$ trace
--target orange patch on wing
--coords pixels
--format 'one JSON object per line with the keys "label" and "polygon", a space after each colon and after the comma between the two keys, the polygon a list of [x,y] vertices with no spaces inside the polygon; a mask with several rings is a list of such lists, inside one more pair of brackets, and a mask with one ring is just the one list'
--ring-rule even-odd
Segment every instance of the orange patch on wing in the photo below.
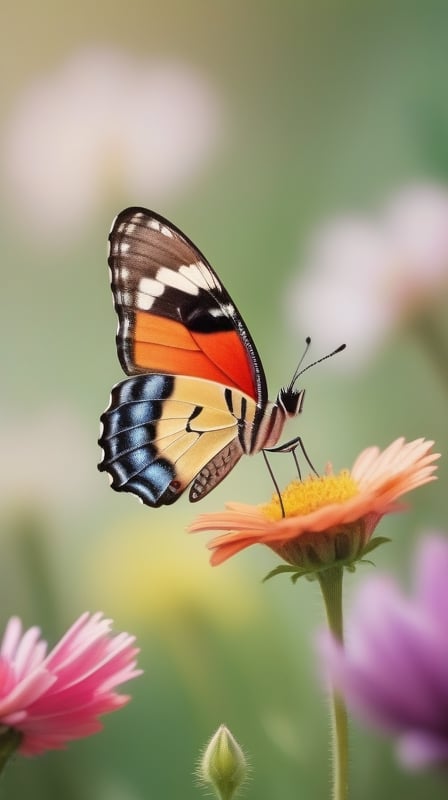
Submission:
{"label": "orange patch on wing", "polygon": [[186,327],[176,321],[138,311],[135,317],[134,340],[134,361],[138,367],[149,371],[192,376],[214,381],[227,386],[237,388],[254,398],[256,394],[247,354],[236,331],[230,331],[206,334],[191,334]]}
{"label": "orange patch on wing", "polygon": [[157,344],[175,348],[179,348],[189,350],[200,350],[199,346],[195,343],[187,328],[180,323],[165,317],[158,316],[144,312],[137,312],[135,316],[135,333],[136,345],[140,343]]}
{"label": "orange patch on wing", "polygon": [[227,376],[228,385],[235,386],[256,400],[256,390],[246,350],[239,336],[236,331],[226,331],[212,334],[196,333],[192,334],[194,340],[213,363],[217,365]]}

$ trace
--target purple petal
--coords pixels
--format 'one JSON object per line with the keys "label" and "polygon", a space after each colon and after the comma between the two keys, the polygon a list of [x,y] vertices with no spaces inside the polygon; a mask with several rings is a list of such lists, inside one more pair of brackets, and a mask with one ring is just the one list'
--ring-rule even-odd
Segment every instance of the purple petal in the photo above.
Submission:
{"label": "purple petal", "polygon": [[397,745],[397,750],[399,758],[403,765],[410,769],[418,769],[434,765],[442,765],[446,766],[448,763],[448,736],[442,737],[434,736],[423,731],[415,731],[401,736]]}
{"label": "purple petal", "polygon": [[[370,684],[378,696],[378,703],[390,711],[392,724],[407,724],[440,725],[441,715],[439,681],[434,678],[438,668],[447,663],[443,654],[444,642],[440,642],[436,637],[427,635],[426,624],[419,611],[401,596],[390,579],[375,577],[365,582],[358,593],[355,609],[348,629],[346,657],[358,674],[358,680]],[[446,675],[443,675],[443,685],[448,690]],[[423,651],[428,647],[430,657]]]}
{"label": "purple petal", "polygon": [[318,638],[318,649],[328,669],[331,682],[344,696],[348,705],[362,720],[377,727],[394,732],[398,732],[410,724],[410,720],[404,718],[402,705],[396,696],[395,687],[388,684],[387,680],[381,680],[381,672],[377,673],[374,668],[371,673],[352,662],[339,643],[335,641],[330,633],[323,630]]}
{"label": "purple petal", "polygon": [[349,706],[364,720],[397,736],[400,759],[410,768],[418,768],[435,763],[448,763],[448,539],[434,535],[426,538],[420,547],[417,559],[417,588],[413,598],[406,598],[391,579],[384,576],[371,577],[359,588],[348,623],[345,648],[327,632],[321,633],[318,642],[319,650],[334,687],[343,693]]}
{"label": "purple petal", "polygon": [[416,590],[417,602],[421,603],[431,615],[441,620],[446,627],[448,616],[448,592],[447,587],[448,565],[448,539],[440,534],[432,534],[425,537],[421,542],[418,548],[416,558]]}

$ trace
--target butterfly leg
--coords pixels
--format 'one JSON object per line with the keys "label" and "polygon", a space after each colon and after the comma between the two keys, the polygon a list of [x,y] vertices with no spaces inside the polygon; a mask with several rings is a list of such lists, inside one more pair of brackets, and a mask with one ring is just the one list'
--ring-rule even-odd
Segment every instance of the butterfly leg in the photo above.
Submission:
{"label": "butterfly leg", "polygon": [[263,449],[262,451],[265,462],[269,473],[272,480],[279,499],[280,506],[283,519],[285,516],[285,512],[280,490],[272,469],[265,451],[267,450]]}
{"label": "butterfly leg", "polygon": [[318,476],[318,474],[308,455],[303,443],[302,438],[299,436],[281,445],[271,448],[266,448],[262,450],[263,456],[269,473],[272,480],[279,499],[280,506],[283,519],[285,516],[285,512],[280,490],[267,456],[267,452],[274,453],[292,453],[293,458],[297,469],[299,480],[302,480],[300,467],[296,453],[297,449],[299,446],[305,459],[312,471]]}
{"label": "butterfly leg", "polygon": [[285,453],[289,452],[292,453],[300,481],[302,479],[300,467],[296,453],[297,448],[300,447],[305,460],[317,477],[318,473],[310,459],[303,443],[303,439],[299,436],[281,445],[266,449],[270,452],[276,453]]}

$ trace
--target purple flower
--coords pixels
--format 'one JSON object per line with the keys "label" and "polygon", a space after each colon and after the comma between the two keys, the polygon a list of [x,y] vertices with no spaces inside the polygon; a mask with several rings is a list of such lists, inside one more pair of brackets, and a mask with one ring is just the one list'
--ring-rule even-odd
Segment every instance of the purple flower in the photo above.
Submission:
{"label": "purple flower", "polygon": [[368,578],[360,588],[347,624],[346,649],[327,632],[321,634],[318,641],[319,649],[333,685],[343,693],[350,708],[359,718],[396,737],[399,758],[406,767],[416,769],[433,764],[448,763],[448,539],[434,534],[425,537],[420,543],[416,557],[415,589],[412,597],[406,597],[392,579],[384,575]]}

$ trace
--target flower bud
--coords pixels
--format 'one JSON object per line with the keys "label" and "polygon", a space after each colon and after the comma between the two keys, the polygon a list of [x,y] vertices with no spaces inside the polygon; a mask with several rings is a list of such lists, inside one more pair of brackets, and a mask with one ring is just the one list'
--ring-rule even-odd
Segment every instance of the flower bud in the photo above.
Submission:
{"label": "flower bud", "polygon": [[212,786],[220,800],[231,800],[247,778],[248,770],[247,760],[241,748],[226,726],[221,725],[211,739],[206,747],[198,767],[198,776],[201,782]]}

